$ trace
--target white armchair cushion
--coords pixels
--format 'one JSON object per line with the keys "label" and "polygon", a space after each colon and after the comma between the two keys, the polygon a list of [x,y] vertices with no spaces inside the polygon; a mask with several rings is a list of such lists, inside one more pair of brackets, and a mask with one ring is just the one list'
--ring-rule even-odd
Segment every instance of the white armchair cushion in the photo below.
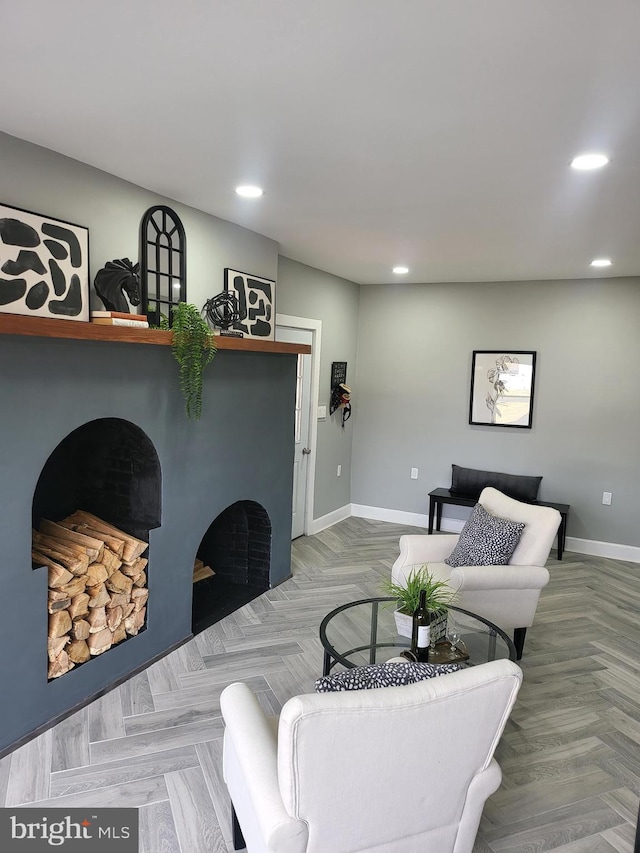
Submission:
{"label": "white armchair cushion", "polygon": [[545,567],[533,566],[502,566],[484,567],[462,567],[451,570],[451,585],[459,591],[456,604],[465,609],[480,615],[504,630],[509,631],[513,629],[530,627],[533,623],[541,591],[549,582],[549,572]]}
{"label": "white armchair cushion", "polygon": [[517,522],[491,515],[479,502],[474,507],[470,516],[463,528],[456,546],[444,562],[452,567],[467,566],[506,565],[514,552],[525,527],[524,522]]}

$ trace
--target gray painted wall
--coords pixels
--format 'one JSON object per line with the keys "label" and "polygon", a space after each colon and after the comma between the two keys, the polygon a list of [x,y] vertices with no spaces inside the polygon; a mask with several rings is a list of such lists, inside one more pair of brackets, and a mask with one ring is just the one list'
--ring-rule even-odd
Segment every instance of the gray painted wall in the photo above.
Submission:
{"label": "gray painted wall", "polygon": [[[184,224],[187,238],[187,301],[201,307],[207,299],[223,290],[223,270],[228,267],[275,279],[277,271],[277,243],[256,233],[154,193],[87,165],[0,132],[0,200],[4,203],[89,227],[91,279],[107,261],[123,257],[138,260],[140,221],[144,212],[154,204],[167,204],[178,213]],[[103,305],[94,294],[94,307],[102,309]]]}
{"label": "gray painted wall", "polygon": [[[276,307],[278,312],[322,321],[322,349],[320,371],[320,384],[318,404],[327,406],[327,419],[318,421],[314,516],[318,518],[351,503],[350,489],[352,458],[352,437],[359,407],[359,389],[355,383],[357,349],[356,334],[358,319],[360,287],[354,283],[318,270],[280,255],[278,266],[277,302]],[[352,414],[342,430],[341,416],[337,413],[330,417],[328,412],[330,392],[331,364],[334,360],[348,362],[347,383],[352,389]],[[342,465],[342,476],[336,477],[337,465]]]}
{"label": "gray painted wall", "polygon": [[[353,440],[352,499],[354,503],[426,514],[430,489],[451,484],[451,463],[476,468],[543,476],[539,498],[571,503],[568,530],[570,536],[636,546],[640,544],[637,516],[640,503],[640,411],[637,374],[640,357],[640,279],[614,278],[589,280],[370,286],[361,288],[356,382],[358,407]],[[469,426],[468,409],[472,350],[510,349],[536,350],[537,362],[532,430]],[[613,492],[612,506],[602,506],[602,491]],[[445,507],[445,515],[462,517],[466,511]],[[419,467],[419,480],[410,480],[410,467]]]}

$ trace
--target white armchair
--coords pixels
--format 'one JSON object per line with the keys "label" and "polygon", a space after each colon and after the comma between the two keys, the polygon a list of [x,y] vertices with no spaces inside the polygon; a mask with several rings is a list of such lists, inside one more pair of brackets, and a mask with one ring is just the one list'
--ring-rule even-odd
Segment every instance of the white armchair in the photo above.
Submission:
{"label": "white armchair", "polygon": [[492,515],[518,522],[524,522],[525,526],[518,544],[507,565],[449,567],[444,561],[452,552],[459,538],[459,534],[406,535],[400,537],[400,554],[392,568],[392,580],[400,584],[413,567],[427,563],[431,572],[439,579],[448,581],[459,592],[454,604],[484,617],[506,631],[513,630],[518,660],[522,657],[526,629],[532,625],[541,591],[549,582],[549,573],[545,565],[561,520],[560,512],[552,508],[537,506],[515,500],[488,486],[480,493],[479,502]]}
{"label": "white armchair", "polygon": [[248,686],[236,682],[222,691],[221,706],[225,724],[223,770],[233,805],[234,847],[254,853],[471,853],[484,804],[501,782],[501,770],[492,756],[515,702],[523,672],[511,661],[499,660],[406,686],[296,696],[284,705],[278,722],[271,724]]}

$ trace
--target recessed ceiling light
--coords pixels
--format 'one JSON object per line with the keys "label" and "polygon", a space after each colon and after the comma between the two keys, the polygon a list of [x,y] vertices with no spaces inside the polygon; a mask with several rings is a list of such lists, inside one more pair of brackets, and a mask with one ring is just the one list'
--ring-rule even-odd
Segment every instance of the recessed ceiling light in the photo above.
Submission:
{"label": "recessed ceiling light", "polygon": [[607,267],[612,265],[612,260],[605,258],[599,258],[592,261],[590,265],[594,267]]}
{"label": "recessed ceiling light", "polygon": [[394,274],[401,275],[407,274],[409,271],[408,267],[404,266],[395,266],[392,270]]}
{"label": "recessed ceiling light", "polygon": [[235,191],[239,196],[247,198],[257,198],[263,196],[263,191],[261,187],[250,185],[244,185],[236,187]]}
{"label": "recessed ceiling light", "polygon": [[593,154],[585,154],[577,156],[572,160],[571,165],[574,169],[581,170],[591,170],[603,167],[610,162],[608,157],[603,154],[591,153]]}

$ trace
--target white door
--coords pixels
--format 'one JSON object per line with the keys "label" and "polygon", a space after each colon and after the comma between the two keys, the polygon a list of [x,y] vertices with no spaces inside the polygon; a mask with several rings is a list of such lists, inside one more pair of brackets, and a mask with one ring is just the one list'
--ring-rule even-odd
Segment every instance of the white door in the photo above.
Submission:
{"label": "white door", "polygon": [[[295,408],[295,441],[292,516],[292,540],[304,534],[305,514],[310,458],[311,365],[311,355],[301,355],[297,357],[297,374]],[[276,332],[277,341],[306,344],[312,345],[313,334],[310,330],[290,328],[278,326]]]}

